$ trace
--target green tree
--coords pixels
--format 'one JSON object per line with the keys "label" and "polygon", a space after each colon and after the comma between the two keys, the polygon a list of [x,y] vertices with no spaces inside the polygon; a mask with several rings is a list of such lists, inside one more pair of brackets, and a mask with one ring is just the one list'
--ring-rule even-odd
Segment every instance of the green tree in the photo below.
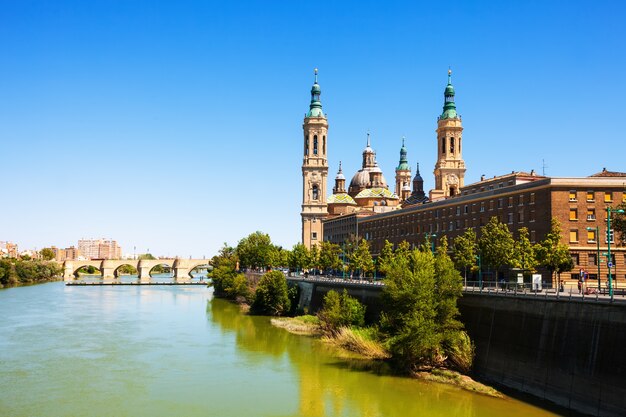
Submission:
{"label": "green tree", "polygon": [[530,241],[528,228],[523,227],[518,230],[518,239],[515,243],[514,250],[515,248],[515,254],[514,258],[516,262],[515,267],[520,268],[526,271],[534,272],[539,263],[537,262],[535,247]]}
{"label": "green tree", "polygon": [[373,271],[374,265],[372,257],[369,250],[369,243],[366,239],[361,239],[361,240],[356,248],[351,254],[349,260],[349,267],[350,271],[357,273],[357,276],[366,276],[367,273]]}
{"label": "green tree", "polygon": [[490,220],[481,230],[481,235],[478,241],[479,248],[482,258],[482,263],[488,265],[497,270],[503,267],[511,267],[515,265],[515,259],[514,240],[512,234],[509,230],[507,225],[502,223],[494,215]]}
{"label": "green tree", "polygon": [[363,326],[365,321],[365,306],[360,303],[356,298],[349,296],[345,288],[341,294],[333,290],[331,290],[325,295],[322,308],[317,314],[323,329],[326,333],[336,333],[341,327],[358,326]]}
{"label": "green tree", "polygon": [[308,249],[301,243],[297,243],[299,244],[294,245],[290,253],[289,258],[289,267],[293,269],[300,270],[307,268],[310,254]]}
{"label": "green tree", "polygon": [[320,261],[320,251],[318,246],[316,245],[312,245],[309,251],[309,256],[307,264],[307,268],[315,270],[319,269],[320,265],[319,263]]}
{"label": "green tree", "polygon": [[382,294],[383,310],[381,317],[380,328],[385,336],[394,362],[401,369],[407,371],[414,371],[423,366],[432,366],[439,363],[441,339],[435,324],[437,313],[435,306],[435,286],[433,254],[429,251],[412,250],[409,254],[397,254],[389,264],[387,271],[386,284]]}
{"label": "green tree", "polygon": [[463,284],[462,279],[452,260],[448,254],[448,246],[447,237],[443,236],[440,240],[436,252],[434,262],[435,284],[435,298],[437,302],[436,306],[437,316],[436,320],[440,328],[444,332],[460,330],[463,326],[457,319],[459,312],[457,306],[457,300],[462,294]]}
{"label": "green tree", "polygon": [[156,260],[157,258],[150,253],[145,253],[147,254],[139,254],[137,258],[137,259],[142,260]]}
{"label": "green tree", "polygon": [[622,213],[618,213],[617,210],[624,210],[626,213],[626,201],[613,208],[612,207],[611,218],[611,227],[619,236],[619,241],[622,245],[626,245],[626,214]]}
{"label": "green tree", "polygon": [[40,251],[40,255],[42,259],[47,261],[55,258],[55,254],[53,250],[50,248],[45,248]]}
{"label": "green tree", "polygon": [[236,251],[242,267],[259,268],[264,268],[272,265],[272,262],[275,258],[275,248],[268,234],[257,231],[240,240],[237,246]]}
{"label": "green tree", "polygon": [[219,250],[218,255],[213,256],[211,260],[211,265],[215,268],[222,266],[228,267],[233,270],[237,269],[238,258],[236,254],[235,248],[231,247],[226,243],[224,243],[222,248]]}
{"label": "green tree", "polygon": [[545,237],[536,247],[537,258],[540,265],[546,268],[550,273],[552,277],[555,273],[557,277],[556,283],[558,288],[560,284],[560,273],[573,269],[573,262],[570,255],[568,246],[562,242],[560,221],[556,218],[552,218],[550,230]]}
{"label": "green tree", "polygon": [[386,274],[387,268],[392,259],[394,255],[393,244],[387,240],[386,240],[377,259],[377,265],[378,269],[381,273]]}
{"label": "green tree", "polygon": [[336,244],[327,241],[323,241],[320,246],[319,255],[319,264],[321,269],[325,271],[332,269],[339,269],[341,266],[341,261],[339,257],[341,252],[341,248]]}
{"label": "green tree", "polygon": [[290,303],[286,278],[282,272],[278,271],[268,271],[260,280],[255,293],[254,301],[251,307],[252,311],[258,314],[264,314],[278,316],[285,314],[290,310]]}
{"label": "green tree", "polygon": [[467,278],[467,273],[468,269],[471,271],[477,268],[476,266],[477,252],[478,247],[474,230],[470,228],[466,230],[463,234],[456,237],[453,242],[453,256],[454,262],[457,268],[464,271],[464,277]]}

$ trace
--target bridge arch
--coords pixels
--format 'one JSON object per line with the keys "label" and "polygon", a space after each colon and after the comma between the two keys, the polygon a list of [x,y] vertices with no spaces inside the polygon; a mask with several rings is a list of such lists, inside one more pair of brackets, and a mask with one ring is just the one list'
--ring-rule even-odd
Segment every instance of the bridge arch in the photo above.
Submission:
{"label": "bridge arch", "polygon": [[66,269],[71,270],[71,275],[75,278],[79,277],[79,270],[86,266],[88,268],[92,266],[95,270],[93,275],[102,275],[101,261],[95,261],[85,260],[83,261],[75,261],[68,265],[66,263]]}
{"label": "bridge arch", "polygon": [[136,267],[136,263],[132,263],[128,262],[130,263],[122,263],[118,266],[116,266],[113,272],[113,277],[118,278],[122,275],[134,275],[138,274],[137,268]]}

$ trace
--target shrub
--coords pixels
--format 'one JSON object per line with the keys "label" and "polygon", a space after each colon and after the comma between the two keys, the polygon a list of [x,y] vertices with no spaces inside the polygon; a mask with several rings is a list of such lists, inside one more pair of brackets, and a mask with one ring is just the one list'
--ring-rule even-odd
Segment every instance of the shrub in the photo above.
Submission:
{"label": "shrub", "polygon": [[364,326],[365,307],[356,299],[348,295],[345,289],[341,295],[332,289],[325,295],[322,309],[317,313],[320,320],[322,329],[327,333],[336,333],[341,327],[360,326]]}
{"label": "shrub", "polygon": [[254,301],[251,307],[252,311],[257,314],[264,314],[278,316],[285,314],[289,311],[291,304],[289,298],[286,278],[282,272],[274,270],[266,273],[260,280],[255,293]]}

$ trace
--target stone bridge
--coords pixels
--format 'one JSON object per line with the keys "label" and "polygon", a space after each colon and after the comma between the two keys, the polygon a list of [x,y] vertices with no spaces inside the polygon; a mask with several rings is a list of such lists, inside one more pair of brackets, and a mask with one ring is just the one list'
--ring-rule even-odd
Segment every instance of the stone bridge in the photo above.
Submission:
{"label": "stone bridge", "polygon": [[165,265],[171,268],[174,274],[175,280],[187,280],[191,278],[190,273],[199,266],[204,266],[209,265],[209,260],[205,259],[161,259],[149,260],[145,259],[137,260],[67,260],[62,263],[64,280],[71,281],[75,278],[76,273],[81,267],[92,266],[99,270],[104,279],[114,278],[118,278],[118,269],[124,265],[129,265],[135,268],[138,272],[138,277],[140,281],[150,281],[150,272],[156,265]]}

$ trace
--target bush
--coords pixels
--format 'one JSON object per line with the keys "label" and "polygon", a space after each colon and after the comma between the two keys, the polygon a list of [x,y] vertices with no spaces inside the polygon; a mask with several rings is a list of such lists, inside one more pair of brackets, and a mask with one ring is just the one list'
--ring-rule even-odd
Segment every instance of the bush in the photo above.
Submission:
{"label": "bush", "polygon": [[252,311],[257,314],[262,314],[278,316],[285,314],[290,310],[291,303],[289,299],[287,283],[286,278],[281,271],[274,270],[266,273],[260,280],[255,293],[254,301],[251,307]]}
{"label": "bush", "polygon": [[320,320],[322,329],[327,333],[336,333],[341,327],[360,326],[364,326],[365,307],[356,299],[348,295],[347,290],[344,290],[340,296],[336,291],[332,290],[325,295],[322,309],[317,313]]}

